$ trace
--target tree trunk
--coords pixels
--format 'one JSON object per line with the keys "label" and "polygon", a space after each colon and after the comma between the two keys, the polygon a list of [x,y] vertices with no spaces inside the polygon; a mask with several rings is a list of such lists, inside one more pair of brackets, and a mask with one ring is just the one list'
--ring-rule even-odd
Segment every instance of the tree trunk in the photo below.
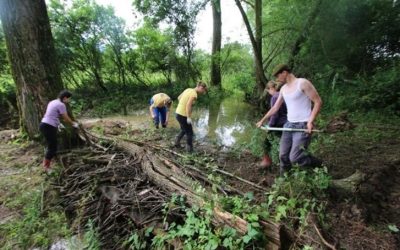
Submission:
{"label": "tree trunk", "polygon": [[220,55],[221,49],[221,28],[222,24],[221,19],[221,4],[220,0],[214,0],[212,1],[211,2],[212,6],[213,18],[213,39],[212,46],[211,69],[211,85],[221,87],[221,59]]}
{"label": "tree trunk", "polygon": [[264,90],[267,80],[263,69],[262,50],[262,0],[255,0],[255,26],[256,34],[254,35],[249,21],[246,13],[244,10],[240,0],[235,0],[236,4],[238,7],[241,14],[250,38],[250,39],[254,53],[255,68],[257,85],[258,95],[261,96]]}
{"label": "tree trunk", "polygon": [[57,66],[54,46],[50,26],[49,20],[44,0],[0,0],[0,14],[5,36],[14,81],[17,87],[17,97],[21,127],[32,138],[39,133],[39,123],[45,111],[46,105],[50,99],[56,97],[63,86],[59,70]]}

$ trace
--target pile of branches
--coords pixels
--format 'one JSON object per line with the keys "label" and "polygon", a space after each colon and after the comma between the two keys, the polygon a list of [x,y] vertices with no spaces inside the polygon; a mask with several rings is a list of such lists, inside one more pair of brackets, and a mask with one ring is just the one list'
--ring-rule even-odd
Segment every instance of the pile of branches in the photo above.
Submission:
{"label": "pile of branches", "polygon": [[[88,133],[81,129],[81,138],[91,146],[76,153],[69,153],[61,157],[60,161],[63,166],[62,171],[55,186],[59,189],[61,199],[67,215],[72,221],[72,228],[80,232],[87,230],[87,226],[92,223],[97,230],[102,248],[107,249],[116,249],[123,248],[124,244],[131,235],[138,234],[146,228],[155,227],[154,234],[162,233],[164,216],[162,210],[173,194],[184,197],[186,205],[202,207],[208,198],[199,195],[193,188],[199,183],[206,186],[211,184],[204,173],[194,167],[180,165],[177,161],[170,159],[179,156],[172,151],[165,154],[161,153],[158,147],[136,142],[107,137],[101,137]],[[249,227],[249,223],[245,220],[224,210],[216,204],[213,210],[212,224],[217,227],[229,226],[235,229],[240,235],[245,235]],[[267,239],[267,249],[277,249],[280,245],[281,226],[271,221],[260,221],[263,232]],[[176,221],[185,217],[182,210],[177,209],[176,211],[169,211],[167,221]],[[242,181],[256,189],[262,189],[262,187],[221,170],[217,172]],[[219,186],[218,190],[224,194],[241,192],[228,186]]]}
{"label": "pile of branches", "polygon": [[79,232],[86,231],[90,220],[97,230],[103,249],[112,249],[121,247],[126,240],[134,233],[138,232],[142,229],[152,226],[163,220],[162,207],[169,200],[170,195],[152,183],[140,169],[140,156],[129,155],[109,149],[87,149],[62,156],[60,161],[64,167],[55,185],[59,190],[61,201],[68,217],[72,222],[72,227]]}

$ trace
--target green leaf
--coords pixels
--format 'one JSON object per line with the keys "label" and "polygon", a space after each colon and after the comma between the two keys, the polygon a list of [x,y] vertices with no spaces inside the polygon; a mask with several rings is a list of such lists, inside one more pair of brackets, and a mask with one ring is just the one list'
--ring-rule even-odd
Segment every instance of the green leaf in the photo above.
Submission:
{"label": "green leaf", "polygon": [[400,231],[396,225],[388,225],[388,229],[392,232],[397,233]]}
{"label": "green leaf", "polygon": [[247,244],[247,243],[251,241],[252,238],[248,235],[245,235],[243,238],[243,242]]}

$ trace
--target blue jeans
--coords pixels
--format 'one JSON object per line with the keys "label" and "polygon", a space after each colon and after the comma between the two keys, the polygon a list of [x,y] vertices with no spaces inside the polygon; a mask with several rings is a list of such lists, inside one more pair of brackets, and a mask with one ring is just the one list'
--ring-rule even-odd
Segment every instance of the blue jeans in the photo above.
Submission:
{"label": "blue jeans", "polygon": [[153,118],[154,125],[158,128],[159,126],[160,121],[163,128],[167,127],[166,126],[166,120],[167,108],[165,107],[160,108],[156,107],[157,108],[153,108],[153,112],[155,115],[154,120]]}
{"label": "blue jeans", "polygon": [[[279,155],[280,161],[280,172],[282,176],[286,170],[287,171],[290,170],[293,164],[297,164],[301,167],[308,165],[313,165],[317,160],[306,151],[310,143],[311,139],[311,135],[307,133],[303,132],[295,132],[283,131],[282,136],[280,142],[280,151]],[[298,122],[294,123],[290,122],[285,123],[284,128],[290,128],[307,129],[307,122]]]}

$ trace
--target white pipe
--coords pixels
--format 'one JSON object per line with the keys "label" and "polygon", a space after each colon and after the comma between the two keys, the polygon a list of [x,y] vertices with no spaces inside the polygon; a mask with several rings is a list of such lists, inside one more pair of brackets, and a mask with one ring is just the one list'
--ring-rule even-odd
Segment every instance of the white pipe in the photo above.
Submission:
{"label": "white pipe", "polygon": [[[261,126],[260,128],[267,131],[280,131],[297,132],[307,132],[307,129],[288,128],[271,127],[267,126]],[[321,130],[313,129],[312,132],[324,132]]]}

